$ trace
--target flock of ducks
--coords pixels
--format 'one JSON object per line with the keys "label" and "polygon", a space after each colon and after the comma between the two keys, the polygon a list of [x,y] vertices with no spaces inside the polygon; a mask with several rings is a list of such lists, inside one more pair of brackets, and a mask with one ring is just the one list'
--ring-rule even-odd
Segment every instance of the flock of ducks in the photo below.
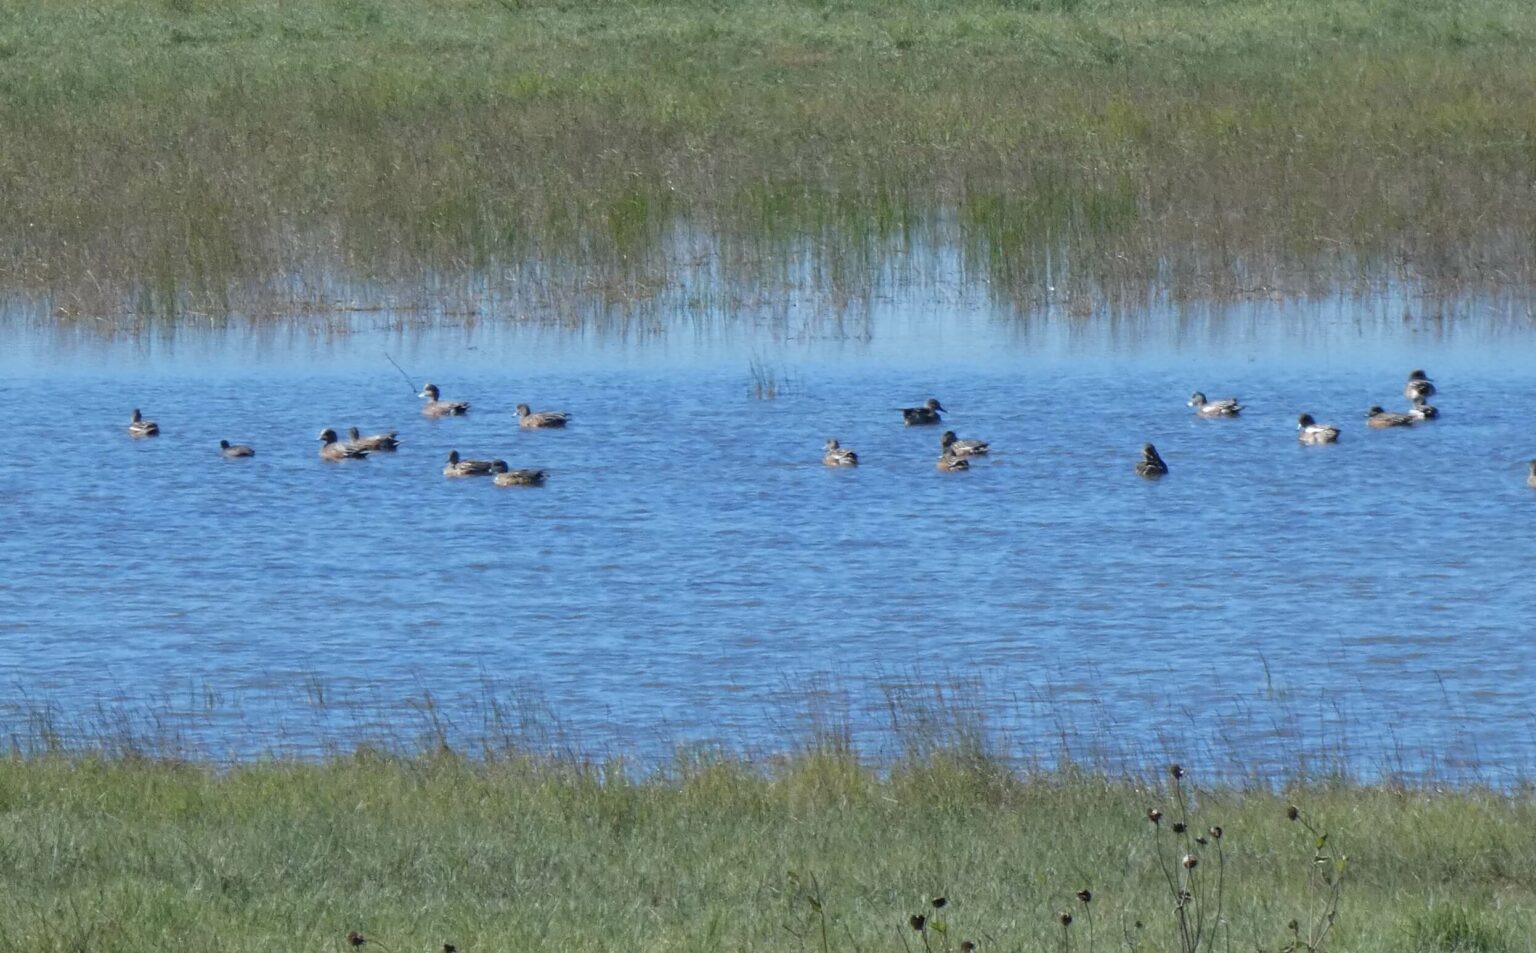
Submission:
{"label": "flock of ducks", "polygon": [[[1437,389],[1422,369],[1412,370],[1402,392],[1412,406],[1404,413],[1389,412],[1376,404],[1365,413],[1368,428],[1408,427],[1438,417],[1440,412],[1426,401]],[[448,478],[489,476],[497,486],[542,487],[548,475],[544,469],[513,469],[502,459],[466,459],[452,449],[442,472]],[[372,453],[393,452],[401,446],[395,431],[364,436],[353,426],[344,441],[329,427],[319,433],[321,459],[328,461],[365,458]],[[948,472],[968,470],[971,459],[989,454],[990,443],[977,439],[960,439],[952,429],[942,432],[936,468]],[[420,407],[422,415],[434,418],[467,415],[471,405],[466,401],[444,401],[437,386],[428,382],[418,395],[427,402]],[[1209,400],[1203,392],[1195,391],[1187,402],[1201,418],[1230,418],[1240,416],[1244,406],[1235,398]],[[1340,437],[1340,427],[1317,422],[1309,412],[1298,416],[1298,441],[1308,445],[1334,444]],[[532,410],[526,403],[515,406],[520,428],[535,429],[565,428],[571,417],[566,412]],[[932,397],[919,407],[900,408],[905,426],[932,426],[941,424],[945,407]],[[1145,443],[1134,473],[1148,479],[1158,479],[1170,471],[1153,444]],[[858,467],[859,454],[833,438],[826,441],[822,461],[828,467]],[[135,439],[160,435],[158,423],[144,418],[139,409],[134,409],[127,431]],[[227,458],[251,458],[256,454],[251,446],[220,440],[220,453]],[[1536,489],[1536,460],[1531,460],[1527,477],[1527,484]]]}
{"label": "flock of ducks", "polygon": [[[1402,392],[1410,400],[1411,409],[1404,413],[1390,413],[1377,404],[1370,407],[1366,413],[1367,426],[1374,428],[1402,427],[1437,418],[1440,412],[1426,401],[1437,392],[1435,386],[1422,369],[1413,369]],[[987,442],[971,439],[959,439],[954,432],[946,430],[940,439],[941,454],[935,466],[942,471],[968,470],[969,458],[988,454],[990,448]],[[1210,399],[1201,391],[1194,391],[1187,403],[1202,418],[1232,418],[1241,415],[1244,406],[1236,398]],[[1336,425],[1319,423],[1309,412],[1298,416],[1298,439],[1302,444],[1317,445],[1338,442],[1341,430]],[[1150,480],[1167,475],[1169,468],[1152,443],[1142,444],[1140,460],[1134,466],[1135,474]],[[923,406],[901,409],[905,425],[912,426],[940,424],[945,410],[937,399],[929,399]],[[828,467],[857,466],[859,461],[857,452],[842,446],[836,438],[826,441],[823,462]],[[1530,463],[1528,483],[1536,489],[1536,459]]]}
{"label": "flock of ducks", "polygon": [[[502,459],[482,460],[464,459],[456,449],[451,450],[442,472],[446,478],[490,476],[497,486],[542,487],[548,475],[544,469],[513,469]],[[334,429],[327,427],[319,433],[321,459],[330,462],[365,458],[373,453],[395,452],[401,444],[396,431],[363,436],[357,427],[348,428],[348,439],[342,441]],[[418,395],[426,401],[420,409],[424,416],[435,418],[466,415],[471,407],[467,401],[444,401],[436,385],[428,383]],[[516,406],[520,427],[531,429],[564,428],[571,417],[568,413],[551,411],[535,412],[525,403]],[[139,409],[134,409],[127,429],[130,436],[136,438],[157,437],[161,429],[155,421],[145,419]],[[255,450],[251,446],[220,440],[220,452],[225,458],[254,458]]]}

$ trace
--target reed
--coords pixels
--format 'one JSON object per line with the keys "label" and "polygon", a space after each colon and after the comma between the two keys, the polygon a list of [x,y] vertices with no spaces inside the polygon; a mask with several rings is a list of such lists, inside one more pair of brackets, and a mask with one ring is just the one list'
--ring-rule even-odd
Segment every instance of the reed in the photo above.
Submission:
{"label": "reed", "polygon": [[0,152],[0,287],[50,295],[59,317],[187,312],[287,315],[345,300],[349,281],[497,290],[501,303],[575,314],[648,304],[703,307],[768,296],[789,281],[846,301],[890,284],[959,278],[1021,305],[1067,293],[1090,301],[1160,292],[1184,296],[1292,293],[1410,279],[1443,291],[1529,282],[1536,240],[1531,154],[1536,125],[1525,91],[1536,86],[1536,10],[1515,0],[1474,0],[1448,7],[1397,0],[1237,0],[1225,4],[1106,0],[961,0],[564,3],[535,0],[268,0],[235,5],[196,0],[66,0],[21,5],[0,16],[0,135],[17,146]]}

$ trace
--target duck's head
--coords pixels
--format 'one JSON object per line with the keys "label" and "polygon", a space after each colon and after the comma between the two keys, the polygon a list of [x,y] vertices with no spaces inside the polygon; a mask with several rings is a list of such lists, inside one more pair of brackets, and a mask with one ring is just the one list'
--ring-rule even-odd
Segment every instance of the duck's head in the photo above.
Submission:
{"label": "duck's head", "polygon": [[1409,375],[1409,381],[1427,381],[1428,379],[1424,370],[1422,369],[1413,369]]}
{"label": "duck's head", "polygon": [[1304,429],[1316,424],[1314,417],[1308,413],[1301,413],[1298,418],[1298,429]]}
{"label": "duck's head", "polygon": [[518,417],[528,417],[531,413],[531,409],[529,405],[525,403],[517,403],[515,410]]}
{"label": "duck's head", "polygon": [[936,398],[929,398],[924,405],[925,408],[932,411],[944,411],[945,409]]}
{"label": "duck's head", "polygon": [[497,459],[492,461],[491,468],[492,472],[497,473],[508,473],[509,467],[505,460]]}
{"label": "duck's head", "polygon": [[1148,461],[1159,461],[1160,457],[1154,445],[1148,443],[1144,443],[1141,449],[1142,454],[1144,459]]}
{"label": "duck's head", "polygon": [[460,456],[457,450],[451,450],[448,456],[447,461],[450,465],[454,465],[458,464],[460,460]]}
{"label": "duck's head", "polygon": [[829,438],[824,445],[825,450],[830,451],[840,449],[840,441],[836,438]]}
{"label": "duck's head", "polygon": [[1193,407],[1203,405],[1207,402],[1206,397],[1202,392],[1196,391],[1191,394],[1187,405]]}
{"label": "duck's head", "polygon": [[1536,460],[1531,460],[1529,463],[1529,472],[1531,476],[1536,477]]}
{"label": "duck's head", "polygon": [[318,439],[323,443],[328,444],[336,442],[338,438],[336,432],[331,428],[326,428],[320,432]]}
{"label": "duck's head", "polygon": [[360,429],[354,426],[349,428],[348,432],[350,440],[356,441],[360,439]]}
{"label": "duck's head", "polygon": [[220,439],[220,448],[223,450],[228,450],[231,445],[227,439]]}
{"label": "duck's head", "polygon": [[1379,405],[1373,405],[1368,408],[1366,415],[1368,417],[1373,417],[1378,416],[1384,413],[1383,408]]}
{"label": "duck's head", "polygon": [[438,400],[440,392],[436,385],[428,382],[417,396],[434,401]]}
{"label": "duck's head", "polygon": [[956,442],[957,438],[955,432],[951,430],[946,430],[941,436],[941,447],[947,449]]}
{"label": "duck's head", "polygon": [[138,423],[142,421],[142,417],[140,409],[136,408],[132,411],[132,415],[131,419],[133,423]]}

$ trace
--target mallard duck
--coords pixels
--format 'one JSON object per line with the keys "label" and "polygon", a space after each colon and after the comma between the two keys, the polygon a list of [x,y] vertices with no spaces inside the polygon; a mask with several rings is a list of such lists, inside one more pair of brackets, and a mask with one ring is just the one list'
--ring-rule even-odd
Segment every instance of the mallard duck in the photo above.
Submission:
{"label": "mallard duck", "polygon": [[522,403],[516,406],[516,412],[519,419],[519,426],[525,428],[541,429],[548,428],[565,428],[570,418],[569,413],[552,411],[532,412],[528,404]]}
{"label": "mallard duck", "polygon": [[825,452],[822,461],[824,465],[831,467],[848,467],[857,466],[859,462],[857,453],[851,449],[843,448],[835,437],[826,441],[824,448]]}
{"label": "mallard duck", "polygon": [[1436,419],[1441,415],[1437,408],[1427,403],[1423,397],[1413,397],[1412,402],[1412,409],[1408,412],[1409,416],[1420,421]]}
{"label": "mallard duck", "polygon": [[494,460],[492,464],[495,486],[543,486],[547,475],[546,470],[529,468],[523,469],[510,469],[504,460]]}
{"label": "mallard duck", "polygon": [[233,445],[227,440],[221,439],[220,446],[222,455],[227,458],[239,458],[252,457],[256,454],[253,448],[247,445]]}
{"label": "mallard duck", "polygon": [[457,450],[451,450],[447,462],[442,472],[445,477],[467,477],[488,475],[493,472],[496,461],[492,460],[475,460],[461,459]]}
{"label": "mallard duck", "polygon": [[1428,379],[1423,369],[1414,369],[1410,373],[1404,389],[1404,396],[1411,400],[1433,396],[1436,392],[1436,388],[1432,381]]}
{"label": "mallard duck", "polygon": [[336,432],[330,428],[326,428],[318,435],[322,445],[318,453],[323,459],[331,461],[353,458],[363,458],[367,456],[369,451],[346,443],[339,442]]}
{"label": "mallard duck", "polygon": [[431,417],[456,416],[467,414],[471,404],[461,401],[440,401],[440,392],[435,384],[427,383],[418,396],[427,399],[421,410],[423,415]]}
{"label": "mallard duck", "polygon": [[1243,408],[1239,401],[1231,398],[1208,401],[1203,392],[1195,391],[1191,396],[1187,405],[1194,408],[1198,416],[1211,418],[1220,417],[1234,417],[1239,415]]}
{"label": "mallard duck", "polygon": [[1145,478],[1160,478],[1168,473],[1169,469],[1166,463],[1160,456],[1154,445],[1147,443],[1141,447],[1142,459],[1136,464],[1135,472]]}
{"label": "mallard duck", "polygon": [[349,428],[349,443],[353,446],[372,452],[395,452],[398,448],[399,442],[394,431],[366,436],[361,436],[358,427]]}
{"label": "mallard duck", "polygon": [[989,453],[989,443],[975,439],[958,439],[953,431],[945,431],[941,436],[941,450],[958,457],[968,457],[985,455]]}
{"label": "mallard duck", "polygon": [[1298,416],[1298,440],[1304,444],[1323,444],[1337,442],[1340,433],[1339,428],[1330,424],[1318,424],[1310,413],[1304,413]]}
{"label": "mallard duck", "polygon": [[900,409],[906,426],[939,424],[941,420],[940,412],[945,410],[937,399],[929,398],[922,407]]}
{"label": "mallard duck", "polygon": [[1387,412],[1378,405],[1373,405],[1367,411],[1366,418],[1369,427],[1376,428],[1406,427],[1411,426],[1416,422],[1414,418],[1406,414]]}
{"label": "mallard duck", "polygon": [[1530,461],[1527,479],[1527,484],[1529,487],[1536,488],[1536,460]]}
{"label": "mallard duck", "polygon": [[942,471],[952,472],[968,470],[970,465],[968,459],[946,452],[941,455],[936,464],[936,468]]}
{"label": "mallard duck", "polygon": [[156,436],[160,433],[157,422],[143,419],[140,410],[136,408],[132,413],[132,418],[127,430],[130,436],[137,438]]}

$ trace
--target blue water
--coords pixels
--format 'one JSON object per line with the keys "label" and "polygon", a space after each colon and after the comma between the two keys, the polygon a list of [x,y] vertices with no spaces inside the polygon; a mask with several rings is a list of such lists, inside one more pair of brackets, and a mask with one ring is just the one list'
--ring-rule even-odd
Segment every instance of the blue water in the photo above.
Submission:
{"label": "blue water", "polygon": [[[856,736],[881,737],[894,693],[968,706],[1000,743],[1024,758],[1060,751],[1120,763],[1167,754],[1212,759],[1223,770],[1286,771],[1303,759],[1342,759],[1358,771],[1527,773],[1536,760],[1536,653],[1528,628],[1536,602],[1536,493],[1524,485],[1524,460],[1536,455],[1536,330],[1506,307],[1475,303],[1446,318],[1406,316],[1403,302],[1333,301],[1085,317],[926,301],[885,302],[839,330],[812,316],[629,335],[445,321],[403,331],[388,315],[358,315],[338,325],[92,336],[16,319],[0,331],[0,397],[10,409],[1,432],[0,722],[19,735],[41,705],[79,731],[136,714],[220,750],[306,749],[422,722],[421,699],[430,695],[458,733],[475,734],[490,692],[530,700],[584,748],[656,751],[678,740],[781,747],[826,690]],[[905,428],[896,409],[938,396],[959,435],[991,440],[995,453],[965,474],[936,472],[939,428]],[[1362,412],[1372,402],[1399,408],[1406,371],[1422,365],[1438,382],[1443,419],[1407,431],[1367,431]],[[545,489],[508,489],[439,475],[448,450],[550,470]],[[399,430],[402,451],[334,465],[317,458],[318,430]],[[386,351],[421,383],[474,404],[466,419],[428,420]],[[1239,420],[1201,421],[1183,403],[1193,388],[1248,403]],[[1293,423],[1303,409],[1345,430],[1338,446],[1299,447]],[[519,431],[514,404],[572,412],[568,431]],[[1132,475],[1140,443],[1156,443],[1173,472],[1156,484]],[[832,435],[861,454],[856,471],[822,468],[819,448]],[[750,362],[769,366],[784,386],[775,400],[753,398]],[[159,439],[131,441],[124,430],[134,406],[163,427]],[[222,460],[219,438],[255,445],[254,460]]]}

